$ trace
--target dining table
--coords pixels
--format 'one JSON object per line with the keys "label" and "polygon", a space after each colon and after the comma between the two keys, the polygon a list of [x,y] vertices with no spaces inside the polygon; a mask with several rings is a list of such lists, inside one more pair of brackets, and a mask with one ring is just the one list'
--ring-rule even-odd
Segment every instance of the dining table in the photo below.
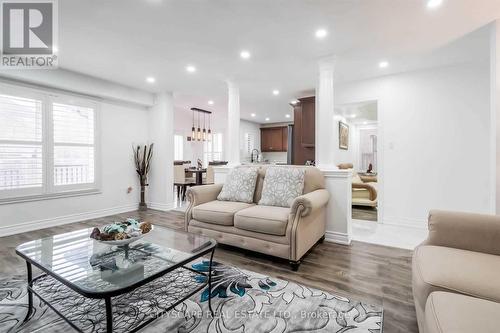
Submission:
{"label": "dining table", "polygon": [[186,173],[194,173],[196,176],[196,185],[202,185],[203,183],[203,173],[206,173],[206,168],[199,169],[195,168],[191,169],[192,168],[188,168],[187,170],[186,168]]}

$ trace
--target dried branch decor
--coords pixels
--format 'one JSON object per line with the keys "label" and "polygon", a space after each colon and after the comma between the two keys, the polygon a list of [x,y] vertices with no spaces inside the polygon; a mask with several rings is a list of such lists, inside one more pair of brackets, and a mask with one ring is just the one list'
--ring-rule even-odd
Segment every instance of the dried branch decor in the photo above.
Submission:
{"label": "dried branch decor", "polygon": [[149,148],[146,144],[142,150],[141,146],[133,147],[135,167],[136,167],[136,171],[139,177],[141,189],[141,195],[139,207],[139,210],[146,210],[147,206],[145,200],[145,188],[149,185],[147,181],[148,174],[150,170],[151,160],[153,153],[153,144],[149,144]]}

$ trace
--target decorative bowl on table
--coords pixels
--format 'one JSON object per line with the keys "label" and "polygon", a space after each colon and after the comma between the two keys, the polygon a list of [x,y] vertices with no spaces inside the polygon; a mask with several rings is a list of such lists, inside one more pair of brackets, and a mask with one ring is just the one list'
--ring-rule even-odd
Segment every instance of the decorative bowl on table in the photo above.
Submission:
{"label": "decorative bowl on table", "polygon": [[105,226],[100,229],[95,227],[89,237],[103,244],[119,246],[125,246],[142,238],[154,228],[149,222],[142,222],[142,223],[135,219],[130,218],[123,222],[116,222]]}

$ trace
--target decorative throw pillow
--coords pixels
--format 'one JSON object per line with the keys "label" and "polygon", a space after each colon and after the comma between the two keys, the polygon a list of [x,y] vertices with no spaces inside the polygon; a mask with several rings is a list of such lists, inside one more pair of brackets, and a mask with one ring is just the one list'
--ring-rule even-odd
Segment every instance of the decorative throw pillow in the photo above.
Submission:
{"label": "decorative throw pillow", "polygon": [[292,204],[295,198],[303,194],[305,170],[304,168],[278,167],[271,167],[267,169],[263,185],[262,196],[258,204],[261,205],[285,207],[291,207]]}
{"label": "decorative throw pillow", "polygon": [[258,168],[252,167],[239,167],[231,170],[228,174],[226,180],[220,193],[217,198],[218,200],[225,201],[231,201],[248,203],[252,203],[258,174]]}

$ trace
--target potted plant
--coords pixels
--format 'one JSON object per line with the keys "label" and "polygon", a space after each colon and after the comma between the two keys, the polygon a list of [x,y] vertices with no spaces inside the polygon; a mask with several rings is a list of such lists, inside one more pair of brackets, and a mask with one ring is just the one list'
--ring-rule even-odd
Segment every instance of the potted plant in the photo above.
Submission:
{"label": "potted plant", "polygon": [[146,144],[142,150],[141,146],[133,147],[135,167],[136,167],[136,171],[139,177],[141,189],[141,193],[139,206],[139,210],[147,210],[147,205],[145,201],[145,190],[148,185],[147,179],[150,168],[150,163],[152,156],[153,148],[153,144],[149,144],[149,148]]}

